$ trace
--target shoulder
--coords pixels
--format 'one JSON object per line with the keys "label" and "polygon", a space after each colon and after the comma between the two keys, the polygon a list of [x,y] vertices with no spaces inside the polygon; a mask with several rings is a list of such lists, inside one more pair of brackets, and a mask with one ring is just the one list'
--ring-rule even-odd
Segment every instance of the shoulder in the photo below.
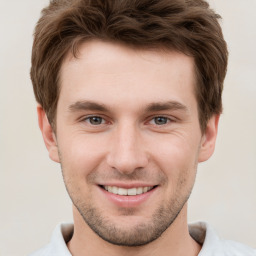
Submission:
{"label": "shoulder", "polygon": [[256,249],[254,249],[248,246],[234,241],[226,240],[221,240],[222,250],[227,253],[224,255],[241,256],[256,256]]}
{"label": "shoulder", "polygon": [[199,243],[202,244],[202,248],[198,256],[256,256],[256,249],[254,249],[250,247],[240,243],[228,240],[224,240],[219,238],[215,231],[207,223],[201,222],[197,222],[199,223],[194,223],[189,226],[190,235]]}
{"label": "shoulder", "polygon": [[51,254],[50,253],[51,249],[50,248],[50,244],[40,249],[29,255],[30,256],[42,256],[53,255]]}
{"label": "shoulder", "polygon": [[59,224],[55,229],[53,232],[51,240],[49,244],[42,248],[29,255],[30,256],[51,256],[56,255],[67,256],[71,256],[71,255],[66,245],[67,242],[71,239],[73,232],[73,224]]}

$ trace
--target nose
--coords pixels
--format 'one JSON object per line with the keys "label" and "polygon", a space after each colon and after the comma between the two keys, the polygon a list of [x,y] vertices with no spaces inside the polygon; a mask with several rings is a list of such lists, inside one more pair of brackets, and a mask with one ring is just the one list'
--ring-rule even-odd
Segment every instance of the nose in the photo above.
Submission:
{"label": "nose", "polygon": [[116,128],[112,135],[111,140],[110,150],[107,157],[107,162],[110,167],[115,169],[124,174],[130,174],[139,169],[147,167],[148,162],[148,158],[147,153],[145,147],[145,143],[143,143],[139,129],[139,128],[134,125],[127,124],[123,124]]}

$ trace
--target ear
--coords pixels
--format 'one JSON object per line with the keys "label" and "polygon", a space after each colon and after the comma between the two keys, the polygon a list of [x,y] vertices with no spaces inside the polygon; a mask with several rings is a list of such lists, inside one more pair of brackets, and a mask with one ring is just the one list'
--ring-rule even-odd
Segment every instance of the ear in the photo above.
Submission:
{"label": "ear", "polygon": [[54,161],[59,163],[60,162],[59,158],[57,142],[55,134],[49,122],[46,114],[42,107],[39,105],[37,106],[38,122],[39,126],[42,133],[43,138],[47,149],[49,153],[49,157]]}
{"label": "ear", "polygon": [[199,155],[198,162],[203,162],[207,160],[211,157],[213,153],[215,148],[216,138],[217,136],[219,119],[220,115],[213,115],[209,120],[207,124],[207,126],[204,133],[202,137],[200,151],[199,150]]}

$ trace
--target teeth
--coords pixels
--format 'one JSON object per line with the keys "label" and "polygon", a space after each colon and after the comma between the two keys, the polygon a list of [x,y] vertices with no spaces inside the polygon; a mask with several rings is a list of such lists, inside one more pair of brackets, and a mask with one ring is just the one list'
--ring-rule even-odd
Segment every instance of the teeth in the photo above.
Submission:
{"label": "teeth", "polygon": [[133,188],[127,189],[114,186],[104,186],[104,189],[109,192],[115,194],[124,196],[126,195],[130,195],[132,196],[142,194],[147,192],[153,188],[154,187],[143,187]]}
{"label": "teeth", "polygon": [[117,194],[118,194],[118,188],[116,187],[112,187],[112,193]]}
{"label": "teeth", "polygon": [[143,189],[144,188],[140,187],[136,189],[136,193],[138,194],[142,194],[143,193]]}
{"label": "teeth", "polygon": [[132,188],[127,190],[128,191],[128,195],[136,195],[136,188]]}
{"label": "teeth", "polygon": [[[118,188],[118,190],[117,194],[120,195],[127,195],[128,194],[128,190],[123,188]],[[107,190],[110,192],[112,191]]]}

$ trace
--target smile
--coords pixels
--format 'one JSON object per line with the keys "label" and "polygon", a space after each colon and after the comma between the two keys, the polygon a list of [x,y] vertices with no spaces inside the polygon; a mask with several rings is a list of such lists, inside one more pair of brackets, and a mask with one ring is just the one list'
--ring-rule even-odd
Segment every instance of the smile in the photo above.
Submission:
{"label": "smile", "polygon": [[129,189],[113,186],[103,186],[104,189],[110,193],[123,196],[133,196],[142,194],[146,193],[154,188],[153,186],[149,187],[145,187],[129,188]]}

